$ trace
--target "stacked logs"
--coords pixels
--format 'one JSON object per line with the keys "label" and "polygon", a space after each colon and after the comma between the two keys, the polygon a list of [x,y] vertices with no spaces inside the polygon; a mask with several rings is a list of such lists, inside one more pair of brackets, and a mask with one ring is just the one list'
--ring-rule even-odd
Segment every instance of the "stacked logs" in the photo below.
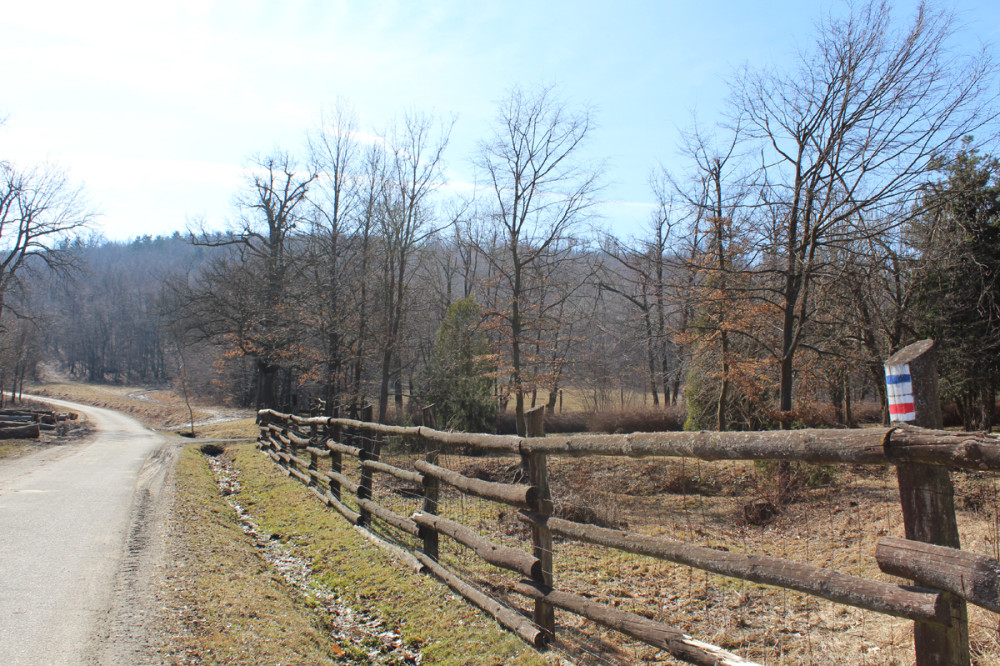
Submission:
{"label": "stacked logs", "polygon": [[60,413],[49,410],[5,409],[0,409],[0,439],[30,438],[37,439],[42,431],[52,431],[57,429],[59,423],[78,419],[78,415],[74,413]]}

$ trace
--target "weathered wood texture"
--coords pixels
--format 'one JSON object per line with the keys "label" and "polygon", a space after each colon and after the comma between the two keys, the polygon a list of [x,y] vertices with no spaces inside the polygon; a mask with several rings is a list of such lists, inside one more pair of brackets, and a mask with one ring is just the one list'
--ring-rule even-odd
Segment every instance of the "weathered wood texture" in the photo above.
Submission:
{"label": "weathered wood texture", "polygon": [[356,457],[360,457],[361,453],[361,449],[353,446],[347,445],[332,441],[327,441],[324,445],[331,453],[340,454],[347,454]]}
{"label": "weathered wood texture", "polygon": [[536,627],[526,618],[517,612],[503,605],[460,579],[443,566],[425,554],[418,551],[413,554],[432,573],[444,582],[457,593],[495,618],[498,622],[536,648],[541,648],[544,644],[545,640],[543,632]]}
{"label": "weathered wood texture", "polygon": [[[378,461],[380,453],[380,435],[376,433],[374,437],[363,435],[358,431],[354,436],[363,438],[359,460],[363,463],[367,461]],[[371,500],[373,496],[373,471],[369,468],[362,466],[360,473],[360,481],[356,493],[358,500]],[[359,504],[361,516],[361,525],[366,526],[370,523],[370,512]],[[371,408],[365,408],[365,420],[371,420]]]}
{"label": "weathered wood texture", "polygon": [[312,492],[323,502],[336,510],[353,525],[359,525],[361,521],[361,514],[354,511],[342,503],[339,499],[335,497],[328,491],[324,493],[320,490],[316,488],[311,488]]}
{"label": "weathered wood texture", "polygon": [[622,611],[587,599],[576,594],[541,588],[531,581],[522,581],[514,586],[515,591],[528,597],[571,612],[665,650],[674,656],[689,663],[707,666],[732,665],[749,665],[754,663],[719,647],[698,641],[676,628],[627,611]]}
{"label": "weathered wood texture", "polygon": [[536,514],[521,514],[528,522],[545,522],[553,533],[574,539],[637,554],[653,557],[740,579],[804,592],[840,603],[913,620],[940,623],[950,622],[949,608],[941,601],[941,594],[935,591],[909,588],[852,576],[828,569],[768,556],[743,554],[698,546],[675,540],[583,524],[552,517],[546,519]]}
{"label": "weathered wood texture", "polygon": [[278,427],[272,423],[268,425],[269,430],[277,435],[288,444],[304,447],[310,445],[310,440],[307,438],[299,435],[287,428]]}
{"label": "weathered wood texture", "polygon": [[420,530],[418,525],[411,519],[396,513],[370,500],[357,499],[358,506],[372,515],[406,533],[416,537],[420,535]]}
{"label": "weathered wood texture", "polygon": [[[424,513],[428,515],[436,515],[438,511],[440,495],[440,483],[436,477],[428,474],[423,474],[423,498],[422,508]],[[436,530],[425,530],[422,535],[422,547],[425,554],[436,561],[439,557],[439,538]],[[425,456],[425,463],[437,467],[438,457],[438,451],[428,451]]]}
{"label": "weathered wood texture", "polygon": [[423,529],[429,529],[446,535],[473,551],[483,560],[495,566],[507,569],[533,579],[541,578],[541,563],[539,559],[521,550],[493,543],[470,529],[456,522],[431,514],[417,512],[412,515],[413,521]]}
{"label": "weathered wood texture", "polygon": [[402,428],[376,425],[345,419],[327,419],[340,425],[367,426],[371,432],[382,432],[389,427],[395,430],[384,434],[404,434],[447,447],[472,449],[482,453],[499,452],[520,454],[537,453],[560,456],[686,457],[709,461],[720,460],[793,460],[803,462],[890,465],[917,463],[971,469],[1000,471],[1000,437],[981,433],[967,433],[906,427],[841,430],[835,429],[814,429],[756,432],[673,432],[594,435],[552,436],[541,438],[520,438],[512,436],[440,432],[427,427]]}
{"label": "weathered wood texture", "polygon": [[974,604],[1000,614],[1000,562],[990,556],[894,537],[885,537],[879,541],[876,551],[876,558],[881,570],[886,573],[915,581],[921,584],[951,592]]}
{"label": "weathered wood texture", "polygon": [[[323,444],[330,452],[330,470],[332,473],[341,474],[343,470],[343,455],[345,452],[351,455],[357,456],[358,452],[354,451],[344,451],[348,448],[339,443],[342,437],[342,430],[339,426],[333,425],[326,425],[323,430],[325,440]],[[334,477],[330,477],[329,484],[330,488],[329,492],[339,501],[342,497],[340,483]],[[333,416],[339,416],[339,407],[333,407]]]}
{"label": "weathered wood texture", "polygon": [[467,494],[493,501],[507,504],[520,508],[534,509],[537,505],[538,496],[536,487],[523,485],[492,482],[467,477],[458,473],[425,461],[417,460],[413,466],[420,472],[444,482]]}
{"label": "weathered wood texture", "polygon": [[18,439],[22,438],[35,439],[39,438],[40,434],[39,423],[32,423],[30,424],[13,426],[0,428],[0,439]]}
{"label": "weathered wood texture", "polygon": [[[949,471],[944,467],[910,462],[897,466],[897,477],[905,529],[907,539],[959,549],[960,542],[954,505],[954,493]],[[971,663],[968,636],[967,610],[963,599],[945,592],[944,599],[953,618],[946,627],[918,621],[914,627],[914,641],[917,666],[966,666]],[[933,340],[923,340],[905,347],[886,361],[886,366],[908,366],[915,413],[914,426],[941,429],[942,421],[938,391],[938,378],[935,347]]]}
{"label": "weathered wood texture", "polygon": [[[551,589],[553,585],[553,541],[551,532],[543,520],[532,524],[532,547],[534,556],[540,561],[539,575],[533,577],[534,583],[544,589]],[[536,511],[542,516],[549,516],[553,509],[549,488],[546,456],[538,452],[522,454],[523,464],[527,471],[529,483],[537,489]],[[533,620],[538,627],[543,630],[546,640],[551,641],[555,635],[555,622],[554,607],[543,599],[536,599],[533,611]],[[544,438],[544,406],[540,406],[526,412],[526,435],[531,438]]]}
{"label": "weathered wood texture", "polygon": [[362,467],[366,467],[379,472],[387,474],[404,481],[417,484],[422,484],[423,480],[423,475],[419,473],[404,469],[381,462],[367,460],[360,463]]}
{"label": "weathered wood texture", "polygon": [[327,471],[329,472],[320,472],[332,483],[336,483],[340,489],[346,489],[350,492],[356,495],[359,493],[360,485],[352,480],[348,477],[339,472]]}

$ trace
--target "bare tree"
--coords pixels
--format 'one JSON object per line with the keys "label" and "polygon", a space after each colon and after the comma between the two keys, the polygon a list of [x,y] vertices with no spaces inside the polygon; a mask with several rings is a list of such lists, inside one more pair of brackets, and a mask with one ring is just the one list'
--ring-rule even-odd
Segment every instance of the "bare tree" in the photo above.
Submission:
{"label": "bare tree", "polygon": [[659,203],[651,215],[647,235],[627,241],[610,236],[605,240],[603,251],[614,261],[603,264],[604,271],[600,283],[602,289],[616,294],[641,315],[642,332],[649,389],[654,407],[660,404],[660,390],[662,387],[664,407],[676,403],[681,367],[677,337],[683,334],[687,320],[685,311],[688,306],[687,298],[673,298],[671,294],[678,280],[691,274],[689,270],[677,275],[672,235],[678,220],[665,186],[653,184]]}
{"label": "bare tree", "polygon": [[528,305],[527,269],[534,264],[560,261],[572,246],[568,241],[575,225],[582,220],[590,208],[597,185],[598,170],[579,165],[579,151],[591,128],[592,122],[589,112],[572,113],[556,99],[551,89],[542,89],[530,95],[517,88],[499,105],[497,126],[492,139],[481,144],[477,162],[493,195],[493,207],[490,218],[497,228],[502,243],[499,254],[486,248],[484,253],[505,285],[510,306],[502,313],[510,358],[510,377],[515,400],[517,431],[522,437],[525,433],[524,396],[527,390],[523,357],[526,331],[525,310]]}
{"label": "bare tree", "polygon": [[[703,135],[697,128],[685,136],[684,153],[695,166],[688,183],[681,183],[665,174],[665,179],[691,210],[690,242],[692,250],[686,258],[680,260],[688,279],[688,295],[698,301],[702,338],[709,337],[717,343],[720,366],[719,386],[716,413],[716,426],[720,431],[729,428],[729,405],[732,391],[733,336],[741,333],[753,337],[752,331],[740,326],[739,318],[734,316],[733,302],[745,297],[738,274],[745,272],[746,259],[741,256],[739,240],[742,236],[739,212],[745,200],[746,190],[738,169],[739,157],[736,150],[742,135],[739,121],[726,129],[724,137]],[[668,196],[660,188],[659,198],[662,203]]]}
{"label": "bare tree", "polygon": [[258,409],[278,406],[277,375],[287,359],[295,331],[292,325],[298,303],[291,291],[302,268],[289,254],[294,232],[305,223],[307,193],[318,175],[311,170],[300,171],[291,155],[279,153],[255,159],[250,171],[246,191],[236,200],[240,215],[232,232],[221,236],[203,233],[194,241],[207,246],[228,247],[233,251],[221,257],[205,271],[197,285],[176,283],[174,303],[187,312],[183,316],[208,337],[224,337],[243,354],[253,358],[255,369],[255,404]]}
{"label": "bare tree", "polygon": [[384,420],[387,412],[390,380],[394,380],[397,390],[397,406],[402,400],[401,333],[406,312],[406,298],[413,266],[413,252],[437,230],[432,222],[428,197],[442,182],[443,153],[448,143],[451,125],[442,128],[436,137],[432,118],[415,114],[407,114],[400,125],[394,129],[389,142],[390,155],[387,164],[387,179],[378,216],[377,236],[382,245],[381,251],[382,269],[381,273],[382,329],[380,356],[380,382],[378,402],[378,419]]}
{"label": "bare tree", "polygon": [[54,168],[45,166],[24,170],[6,162],[0,162],[0,318],[6,306],[8,295],[17,288],[25,266],[34,261],[41,261],[53,268],[66,267],[72,256],[68,249],[68,240],[88,225],[93,216],[84,202],[81,190],[70,185],[65,174]]}
{"label": "bare tree", "polygon": [[316,282],[321,286],[322,302],[316,305],[323,314],[320,324],[321,334],[325,339],[326,372],[324,378],[326,403],[331,406],[335,404],[343,383],[347,310],[343,301],[344,283],[348,260],[345,254],[350,246],[348,239],[359,202],[358,177],[356,166],[358,147],[354,138],[357,123],[354,112],[341,102],[337,107],[322,114],[320,126],[309,139],[310,155],[317,178],[311,197],[315,208],[317,225],[313,237],[318,246],[318,254]]}
{"label": "bare tree", "polygon": [[362,379],[364,375],[365,362],[369,353],[367,343],[371,330],[371,314],[368,303],[369,283],[374,262],[372,246],[381,205],[385,198],[385,191],[388,186],[387,161],[384,147],[376,142],[368,147],[361,171],[361,181],[359,185],[359,216],[356,236],[358,265],[355,272],[359,282],[356,292],[353,358],[351,369],[351,404],[356,409],[362,405]]}
{"label": "bare tree", "polygon": [[795,358],[814,312],[811,298],[823,248],[883,232],[874,222],[890,219],[876,212],[899,209],[900,201],[913,200],[926,179],[932,157],[949,153],[963,136],[981,127],[997,113],[988,101],[996,95],[987,89],[993,67],[984,55],[958,59],[947,47],[953,24],[950,15],[921,3],[908,29],[898,31],[886,2],[872,1],[850,6],[846,18],[829,18],[821,24],[814,48],[802,55],[797,69],[791,73],[745,71],[735,83],[735,108],[761,153],[755,182],[760,195],[760,225],[769,231],[760,240],[774,261],[768,268],[773,278],[764,293],[780,314],[781,337],[777,354],[780,370],[780,410],[791,411]]}

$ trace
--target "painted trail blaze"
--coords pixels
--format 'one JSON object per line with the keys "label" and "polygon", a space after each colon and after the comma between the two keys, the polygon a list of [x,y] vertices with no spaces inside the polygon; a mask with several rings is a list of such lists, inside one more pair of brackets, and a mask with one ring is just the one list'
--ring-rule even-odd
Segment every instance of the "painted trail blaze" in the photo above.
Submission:
{"label": "painted trail blaze", "polygon": [[891,421],[911,421],[915,419],[915,410],[909,365],[885,366],[887,393],[890,417]]}

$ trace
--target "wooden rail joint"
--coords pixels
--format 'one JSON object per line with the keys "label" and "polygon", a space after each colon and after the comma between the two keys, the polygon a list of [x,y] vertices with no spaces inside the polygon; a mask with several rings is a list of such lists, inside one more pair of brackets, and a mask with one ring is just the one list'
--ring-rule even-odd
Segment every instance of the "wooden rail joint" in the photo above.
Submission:
{"label": "wooden rail joint", "polygon": [[876,547],[876,559],[882,572],[913,580],[919,584],[947,591],[971,603],[1000,614],[1000,561],[988,556],[953,548],[893,537],[883,537]]}

